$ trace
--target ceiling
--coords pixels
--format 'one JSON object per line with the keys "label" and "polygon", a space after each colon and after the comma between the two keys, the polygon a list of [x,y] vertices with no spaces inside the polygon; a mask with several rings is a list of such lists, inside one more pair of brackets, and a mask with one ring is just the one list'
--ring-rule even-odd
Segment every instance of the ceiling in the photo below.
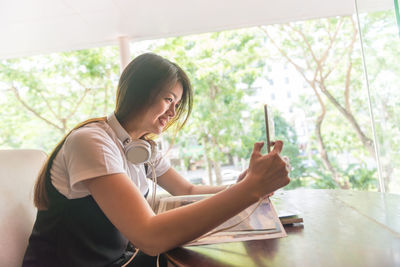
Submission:
{"label": "ceiling", "polygon": [[[348,0],[250,0],[152,0],[16,0],[0,0],[0,59],[63,51],[67,51],[114,44],[118,44],[118,37],[126,36],[133,41],[230,29],[323,17],[354,14],[354,0]],[[393,0],[358,0],[360,10],[392,8]]]}

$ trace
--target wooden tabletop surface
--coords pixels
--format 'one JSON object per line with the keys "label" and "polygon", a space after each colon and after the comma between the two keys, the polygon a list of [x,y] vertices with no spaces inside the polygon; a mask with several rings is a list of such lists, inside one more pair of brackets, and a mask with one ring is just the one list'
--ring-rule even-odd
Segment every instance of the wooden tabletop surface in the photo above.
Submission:
{"label": "wooden tabletop surface", "polygon": [[319,266],[325,267],[332,266],[358,266],[362,267],[375,266],[400,266],[400,195],[373,192],[342,190],[322,190],[303,189],[297,190],[276,192],[271,199],[278,214],[284,211],[293,211],[299,213],[304,218],[304,223],[285,227],[288,236],[283,238],[229,243],[178,248],[166,253],[169,260],[177,266],[208,266],[212,267],[229,266],[281,266]]}

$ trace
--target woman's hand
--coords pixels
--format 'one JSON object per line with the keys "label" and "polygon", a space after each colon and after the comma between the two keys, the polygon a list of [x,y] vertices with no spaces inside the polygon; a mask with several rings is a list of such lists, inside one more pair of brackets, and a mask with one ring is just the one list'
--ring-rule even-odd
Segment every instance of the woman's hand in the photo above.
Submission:
{"label": "woman's hand", "polygon": [[[244,179],[248,171],[248,169],[247,169],[241,173],[237,179],[236,182],[237,183]],[[274,195],[274,192],[268,194],[264,197],[270,197]]]}
{"label": "woman's hand", "polygon": [[290,178],[288,176],[289,170],[288,161],[283,160],[280,155],[283,145],[283,141],[275,141],[273,150],[268,155],[262,155],[261,152],[264,142],[258,142],[254,144],[253,152],[250,161],[249,168],[246,170],[239,176],[238,181],[244,180],[243,182],[249,183],[253,191],[257,196],[259,198],[272,193],[276,190],[286,185],[290,182]]}

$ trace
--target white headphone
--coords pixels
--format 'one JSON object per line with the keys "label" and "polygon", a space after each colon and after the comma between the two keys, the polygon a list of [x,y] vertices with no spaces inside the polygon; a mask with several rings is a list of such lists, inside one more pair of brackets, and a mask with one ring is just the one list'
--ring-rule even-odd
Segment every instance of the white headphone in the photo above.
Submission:
{"label": "white headphone", "polygon": [[126,131],[121,125],[116,117],[114,112],[107,116],[107,121],[109,125],[114,132],[122,143],[124,147],[124,151],[127,159],[134,164],[140,164],[149,162],[154,160],[156,154],[157,147],[153,146],[147,141],[139,139],[132,140],[128,133]]}

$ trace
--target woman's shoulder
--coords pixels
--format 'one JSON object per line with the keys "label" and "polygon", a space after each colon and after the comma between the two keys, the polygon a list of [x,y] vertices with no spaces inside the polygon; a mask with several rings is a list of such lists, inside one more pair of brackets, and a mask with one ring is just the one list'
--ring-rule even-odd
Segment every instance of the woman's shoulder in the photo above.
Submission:
{"label": "woman's shoulder", "polygon": [[67,143],[73,143],[84,144],[88,142],[92,143],[94,142],[98,142],[102,143],[106,142],[113,141],[113,138],[108,125],[105,121],[94,122],[90,123],[72,131],[69,135],[66,140]]}

